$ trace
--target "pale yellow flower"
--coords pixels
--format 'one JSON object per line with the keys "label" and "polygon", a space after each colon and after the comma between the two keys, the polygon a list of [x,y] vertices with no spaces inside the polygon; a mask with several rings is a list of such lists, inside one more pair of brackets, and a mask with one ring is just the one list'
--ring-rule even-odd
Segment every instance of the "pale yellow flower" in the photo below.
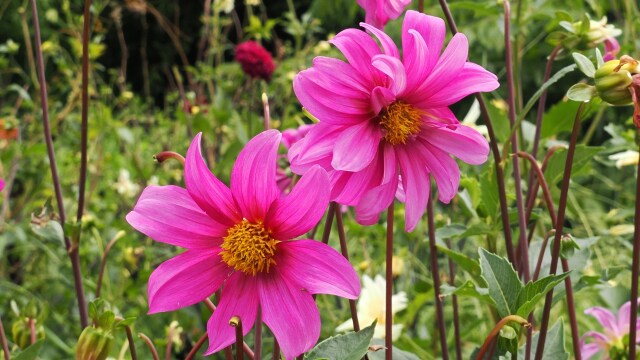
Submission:
{"label": "pale yellow flower", "polygon": [[617,153],[609,156],[608,159],[616,161],[615,165],[618,168],[624,167],[622,166],[638,165],[639,159],[639,152],[631,150],[626,151]]}
{"label": "pale yellow flower", "polygon": [[[364,275],[362,279],[362,288],[357,305],[359,323],[364,327],[370,325],[375,319],[377,322],[373,337],[381,339],[385,338],[385,313],[386,307],[385,303],[386,281],[381,275],[376,275],[375,280],[371,279],[368,275]],[[394,315],[407,307],[407,297],[405,292],[402,291],[392,296],[392,312]],[[351,319],[339,325],[335,331],[342,332],[354,329]],[[394,341],[399,337],[403,328],[403,324],[397,324],[392,327],[392,337]]]}

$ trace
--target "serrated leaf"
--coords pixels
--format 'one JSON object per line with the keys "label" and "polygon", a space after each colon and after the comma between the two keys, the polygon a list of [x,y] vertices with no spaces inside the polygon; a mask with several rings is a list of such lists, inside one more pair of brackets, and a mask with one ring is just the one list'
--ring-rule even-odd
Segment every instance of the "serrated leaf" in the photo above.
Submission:
{"label": "serrated leaf", "polygon": [[519,292],[516,304],[516,315],[526,318],[536,305],[546,294],[548,292],[570,275],[570,271],[562,274],[548,276],[534,282],[530,282]]}
{"label": "serrated leaf", "polygon": [[582,83],[578,83],[570,87],[566,94],[568,98],[574,101],[583,102],[587,102],[591,100],[596,96],[597,92],[595,87],[587,84]]}
{"label": "serrated leaf", "polygon": [[[541,360],[566,360],[569,358],[569,354],[565,349],[564,332],[564,328],[562,320],[560,320],[547,332],[545,344]],[[533,336],[531,345],[532,353],[530,358],[534,360],[539,337],[539,332],[536,332]],[[526,346],[522,346],[518,352],[518,359],[525,359]]]}
{"label": "serrated leaf", "polygon": [[572,55],[576,64],[580,70],[585,75],[590,78],[594,78],[596,69],[593,63],[590,59],[583,55],[579,53],[574,52]]}
{"label": "serrated leaf", "polygon": [[40,340],[28,347],[22,352],[13,358],[15,360],[33,360],[37,358],[40,352],[45,340],[43,339],[44,340]]}
{"label": "serrated leaf", "polygon": [[483,277],[487,283],[489,294],[496,304],[496,308],[501,318],[512,314],[512,309],[515,311],[516,300],[523,286],[519,279],[517,274],[508,260],[504,258],[489,252],[486,249],[479,248],[481,272]]}
{"label": "serrated leaf", "polygon": [[472,297],[480,300],[485,303],[495,307],[496,305],[491,297],[487,288],[480,287],[478,286],[470,280],[467,280],[466,282],[457,288],[448,284],[441,285],[441,295],[444,296],[456,295],[464,297]]}
{"label": "serrated leaf", "polygon": [[375,330],[376,320],[374,323],[358,332],[353,332],[328,338],[318,344],[310,351],[305,355],[304,359],[315,360],[323,359],[342,360],[359,360],[366,354]]}

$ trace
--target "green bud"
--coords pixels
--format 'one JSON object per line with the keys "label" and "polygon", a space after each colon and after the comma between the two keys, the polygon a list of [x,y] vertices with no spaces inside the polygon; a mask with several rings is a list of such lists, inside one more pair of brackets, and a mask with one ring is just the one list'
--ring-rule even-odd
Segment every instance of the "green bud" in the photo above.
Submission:
{"label": "green bud", "polygon": [[[31,345],[31,333],[29,323],[29,318],[20,318],[12,324],[12,330],[13,342],[18,345],[21,349],[25,349]],[[44,329],[42,325],[38,325],[36,320],[34,318],[35,326],[36,339],[45,339],[45,334]]]}
{"label": "green bud", "polygon": [[621,60],[610,60],[595,71],[595,85],[597,92],[601,99],[610,104],[615,106],[628,105],[632,103],[632,97],[629,88],[632,82],[632,75],[638,72],[637,63],[624,63],[621,65]]}
{"label": "green bud", "polygon": [[84,329],[79,338],[77,346],[75,360],[105,360],[108,356],[113,339],[110,331],[98,328],[90,327]]}

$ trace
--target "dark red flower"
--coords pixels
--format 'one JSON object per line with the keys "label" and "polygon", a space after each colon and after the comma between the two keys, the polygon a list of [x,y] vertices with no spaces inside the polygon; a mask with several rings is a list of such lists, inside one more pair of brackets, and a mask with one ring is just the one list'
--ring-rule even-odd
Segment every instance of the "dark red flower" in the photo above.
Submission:
{"label": "dark red flower", "polygon": [[255,41],[247,41],[238,45],[237,44],[235,58],[241,65],[244,72],[251,77],[256,78],[261,78],[267,81],[271,79],[275,66],[271,54],[258,43]]}

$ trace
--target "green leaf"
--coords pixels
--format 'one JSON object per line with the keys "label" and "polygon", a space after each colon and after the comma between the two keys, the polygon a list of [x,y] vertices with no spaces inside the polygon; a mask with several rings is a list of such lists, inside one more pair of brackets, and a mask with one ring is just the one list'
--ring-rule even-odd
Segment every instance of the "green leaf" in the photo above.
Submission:
{"label": "green leaf", "polygon": [[529,282],[519,293],[516,303],[516,315],[526,318],[540,300],[552,289],[558,284],[568,277],[570,272],[567,272],[559,275],[551,275],[533,282]]}
{"label": "green leaf", "polygon": [[475,277],[480,276],[481,272],[480,266],[478,261],[462,253],[452,250],[445,246],[441,245],[436,245],[439,252],[443,253],[453,260],[457,265],[470,274]]}
{"label": "green leaf", "polygon": [[[569,358],[569,354],[565,349],[564,332],[564,328],[562,320],[560,320],[547,332],[544,350],[543,351],[542,360],[566,360]],[[539,331],[533,335],[531,348],[532,350],[532,354],[531,359],[535,358],[535,354],[537,347],[539,336]],[[526,346],[522,346],[518,352],[518,359],[524,359],[525,357]]]}
{"label": "green leaf", "polygon": [[581,102],[586,102],[590,101],[594,97],[595,97],[597,92],[595,87],[587,84],[582,83],[578,83],[569,88],[566,95],[570,100]]}
{"label": "green leaf", "polygon": [[519,279],[517,274],[508,260],[504,258],[489,252],[481,248],[479,250],[482,275],[487,282],[489,294],[496,304],[496,308],[500,316],[503,317],[510,315],[515,309],[517,297],[523,287]]}
{"label": "green leaf", "polygon": [[478,299],[485,303],[490,305],[496,308],[496,304],[489,294],[489,289],[478,286],[470,280],[467,280],[464,284],[457,288],[448,284],[441,285],[441,295],[444,296],[457,295],[463,297],[470,297]]}
{"label": "green leaf", "polygon": [[592,61],[588,58],[580,53],[574,52],[572,55],[576,64],[581,72],[590,78],[594,78],[596,69]]}
{"label": "green leaf", "polygon": [[[591,147],[583,145],[577,145],[575,151],[571,173],[572,177],[584,171],[590,163],[594,156],[604,149],[604,147]],[[549,186],[553,186],[560,181],[564,173],[567,151],[560,149],[551,157],[544,175],[548,182]]]}
{"label": "green leaf", "polygon": [[600,68],[605,63],[601,53],[600,51],[596,46],[595,52],[596,58],[596,62],[597,68]]}
{"label": "green leaf", "polygon": [[317,345],[309,352],[305,355],[304,359],[315,360],[321,359],[344,360],[360,360],[367,352],[375,330],[376,320],[374,323],[358,332],[353,332],[328,338]]}
{"label": "green leaf", "polygon": [[28,347],[22,352],[18,355],[12,358],[15,360],[33,360],[37,358],[40,352],[45,340],[44,339],[38,341],[32,345]]}
{"label": "green leaf", "polygon": [[541,137],[544,139],[552,136],[556,136],[563,132],[571,132],[572,130],[576,112],[580,106],[580,102],[570,101],[561,101],[555,104],[544,114],[541,132]]}

